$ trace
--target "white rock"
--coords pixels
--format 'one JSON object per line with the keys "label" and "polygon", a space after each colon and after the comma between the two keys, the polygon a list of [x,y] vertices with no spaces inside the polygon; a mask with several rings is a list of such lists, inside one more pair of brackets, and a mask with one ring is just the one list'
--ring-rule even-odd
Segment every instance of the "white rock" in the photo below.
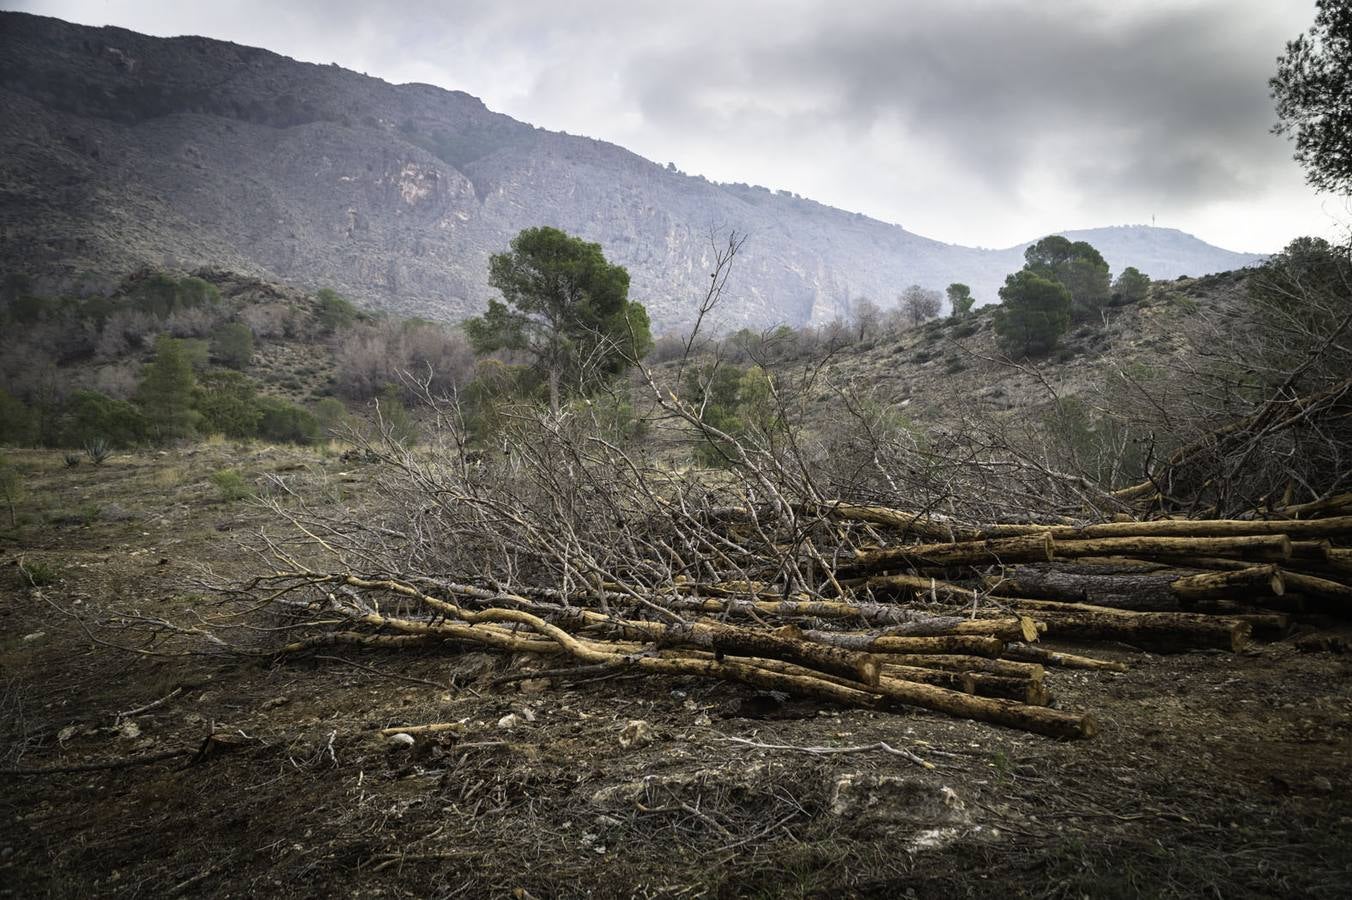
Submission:
{"label": "white rock", "polygon": [[625,726],[619,737],[620,746],[624,749],[637,749],[652,743],[655,738],[655,734],[651,725],[646,720],[631,720]]}
{"label": "white rock", "polygon": [[514,728],[522,722],[522,717],[515,713],[511,713],[499,719],[497,723],[498,727],[506,730],[510,730]]}
{"label": "white rock", "polygon": [[403,732],[393,734],[389,738],[389,742],[395,749],[406,749],[415,745],[415,738],[410,734]]}
{"label": "white rock", "polygon": [[31,642],[39,640],[45,637],[45,632],[41,631],[25,634],[22,638],[22,642]]}

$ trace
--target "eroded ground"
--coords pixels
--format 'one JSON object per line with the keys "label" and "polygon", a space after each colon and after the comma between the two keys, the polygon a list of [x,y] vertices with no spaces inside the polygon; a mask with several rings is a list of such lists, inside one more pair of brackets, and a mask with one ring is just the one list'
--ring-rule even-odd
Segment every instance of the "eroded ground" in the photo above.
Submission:
{"label": "eroded ground", "polygon": [[[492,683],[521,669],[520,661],[478,653],[370,654],[339,648],[307,662],[156,659],[101,645],[65,612],[112,606],[151,615],[178,615],[202,601],[189,586],[201,563],[234,577],[258,567],[235,543],[270,522],[266,511],[223,499],[208,476],[229,465],[252,477],[279,472],[314,490],[360,494],[364,468],[333,453],[217,445],[65,468],[58,453],[13,453],[29,492],[16,510],[21,526],[0,533],[0,780],[0,892],[7,896],[536,896],[933,896],[1345,896],[1352,884],[1352,656],[1299,650],[1293,638],[1240,654],[1145,655],[1124,647],[1093,651],[1132,663],[1127,675],[1055,671],[1048,677],[1059,705],[1096,712],[1102,733],[1090,742],[1068,744],[927,713],[883,714],[788,703],[728,684],[646,677]],[[85,765],[198,748],[212,731],[237,740],[148,765],[31,775],[33,769]],[[804,748],[887,744],[914,751],[936,765],[932,771],[879,749],[831,756],[753,747],[728,738]],[[396,748],[376,729],[434,722],[460,722],[460,728]]]}

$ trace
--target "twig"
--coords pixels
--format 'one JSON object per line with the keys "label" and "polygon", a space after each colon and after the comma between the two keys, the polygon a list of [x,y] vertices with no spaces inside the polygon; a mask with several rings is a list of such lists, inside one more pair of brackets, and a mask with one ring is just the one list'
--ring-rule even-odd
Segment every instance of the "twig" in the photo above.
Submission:
{"label": "twig", "polygon": [[130,717],[141,714],[157,707],[167,702],[182,693],[184,688],[179,686],[163,697],[142,706],[126,711],[117,713],[115,722],[119,723]]}
{"label": "twig", "polygon": [[924,760],[909,750],[896,748],[882,741],[864,745],[840,747],[815,747],[762,743],[739,737],[725,736],[724,740],[757,749],[795,751],[816,755],[830,755],[877,751],[881,751],[901,757],[926,769],[934,769],[935,765]]}
{"label": "twig", "polygon": [[341,657],[325,655],[315,655],[314,659],[340,662],[382,677],[430,686],[442,690],[449,690],[447,686],[433,681],[381,671],[372,667]]}
{"label": "twig", "polygon": [[196,751],[192,748],[184,748],[154,754],[117,760],[107,760],[91,763],[73,765],[36,768],[14,768],[0,769],[0,775],[23,776],[35,776],[117,769],[155,763],[182,756],[189,755]]}

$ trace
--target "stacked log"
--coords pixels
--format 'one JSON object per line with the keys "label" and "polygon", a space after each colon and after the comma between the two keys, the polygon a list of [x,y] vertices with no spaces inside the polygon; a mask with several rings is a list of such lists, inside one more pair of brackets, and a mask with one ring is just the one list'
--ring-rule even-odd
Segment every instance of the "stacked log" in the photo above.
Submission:
{"label": "stacked log", "polygon": [[[256,593],[292,603],[294,640],[280,651],[297,654],[337,642],[383,649],[440,643],[486,647],[509,653],[571,658],[587,668],[712,678],[867,709],[921,709],[1067,739],[1090,737],[1097,730],[1092,716],[1050,707],[1056,667],[1109,676],[1126,670],[1124,662],[1040,643],[1043,638],[1159,652],[1198,650],[1239,652],[1256,639],[1282,635],[1294,615],[1311,606],[1352,616],[1352,501],[1285,509],[1280,518],[976,524],[877,506],[830,504],[816,516],[849,541],[868,534],[867,547],[846,543],[831,556],[839,563],[823,573],[816,555],[818,584],[776,579],[771,554],[792,553],[793,542],[775,539],[762,566],[708,566],[709,580],[640,585],[604,582],[583,590],[517,588],[517,592],[429,579],[369,578],[356,574],[281,573],[255,580]],[[733,532],[739,520],[733,509],[710,521]]]}

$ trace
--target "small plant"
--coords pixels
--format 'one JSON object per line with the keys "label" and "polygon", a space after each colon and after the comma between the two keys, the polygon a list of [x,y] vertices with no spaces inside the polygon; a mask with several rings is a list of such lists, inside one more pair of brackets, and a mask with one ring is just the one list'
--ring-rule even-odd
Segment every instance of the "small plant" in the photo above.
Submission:
{"label": "small plant", "polygon": [[57,581],[60,576],[60,569],[53,564],[39,560],[30,561],[20,558],[17,565],[23,578],[33,587],[44,587]]}
{"label": "small plant", "polygon": [[67,468],[74,468],[79,466],[81,462],[81,456],[77,453],[69,452],[64,455],[64,463]]}
{"label": "small plant", "polygon": [[[96,438],[85,443],[84,448],[85,454],[95,466],[101,465],[111,456],[111,450],[106,441],[101,438]],[[66,463],[69,465],[69,456]]]}
{"label": "small plant", "polygon": [[232,502],[244,499],[251,496],[251,492],[243,477],[236,469],[223,469],[211,474],[211,480],[216,487],[222,499],[227,502]]}

